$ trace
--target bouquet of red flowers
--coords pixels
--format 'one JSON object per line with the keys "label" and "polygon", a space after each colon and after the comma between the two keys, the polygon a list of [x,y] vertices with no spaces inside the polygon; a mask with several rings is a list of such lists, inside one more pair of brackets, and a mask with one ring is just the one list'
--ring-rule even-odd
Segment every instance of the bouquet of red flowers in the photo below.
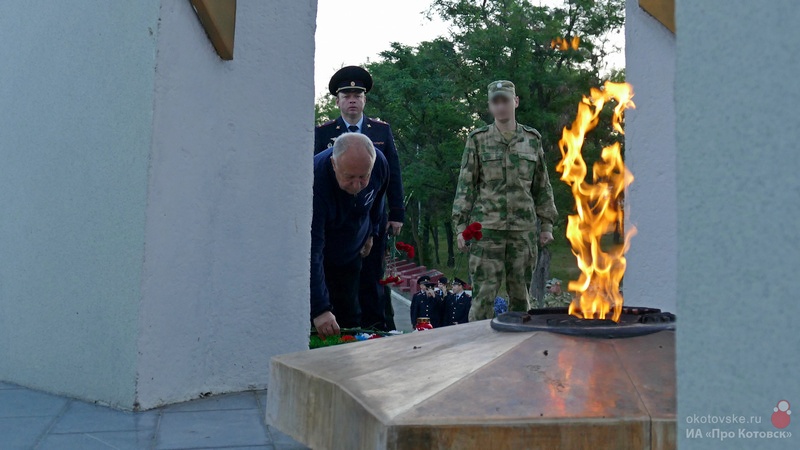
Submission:
{"label": "bouquet of red flowers", "polygon": [[467,227],[462,234],[464,240],[468,242],[472,240],[478,241],[482,239],[483,236],[482,231],[482,224],[478,222],[474,222],[467,226]]}
{"label": "bouquet of red flowers", "polygon": [[389,285],[392,284],[400,284],[402,283],[402,279],[397,275],[391,275],[393,276],[388,276],[383,279],[379,280],[379,284],[383,286]]}
{"label": "bouquet of red flowers", "polygon": [[415,248],[411,245],[400,241],[395,244],[395,248],[398,250],[407,254],[408,258],[413,259],[415,255]]}
{"label": "bouquet of red flowers", "polygon": [[415,250],[413,246],[402,241],[397,243],[390,250],[387,260],[387,266],[386,270],[387,276],[380,280],[379,284],[383,286],[394,284],[398,285],[403,282],[396,269],[397,263],[397,254],[400,252],[405,252],[409,259],[414,258]]}

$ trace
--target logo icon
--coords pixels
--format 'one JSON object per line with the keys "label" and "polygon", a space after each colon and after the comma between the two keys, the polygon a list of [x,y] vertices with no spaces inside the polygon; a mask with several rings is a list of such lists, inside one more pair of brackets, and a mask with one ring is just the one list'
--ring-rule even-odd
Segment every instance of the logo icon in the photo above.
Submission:
{"label": "logo icon", "polygon": [[773,409],[773,413],[771,417],[771,422],[776,428],[781,429],[786,428],[790,423],[790,417],[791,413],[790,406],[789,402],[785,400],[780,400],[777,404]]}
{"label": "logo icon", "polygon": [[365,206],[369,205],[374,199],[375,190],[374,189],[372,190],[366,194],[364,205]]}

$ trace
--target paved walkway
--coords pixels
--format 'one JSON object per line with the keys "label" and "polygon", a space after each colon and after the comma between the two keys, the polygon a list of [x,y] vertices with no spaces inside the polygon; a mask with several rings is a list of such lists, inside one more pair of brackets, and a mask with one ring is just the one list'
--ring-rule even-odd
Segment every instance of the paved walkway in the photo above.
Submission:
{"label": "paved walkway", "polygon": [[394,318],[396,329],[401,331],[408,332],[412,331],[410,316],[410,300],[409,300],[401,294],[394,291],[392,291],[392,304],[394,311]]}
{"label": "paved walkway", "polygon": [[[276,429],[264,424],[266,391],[252,391],[216,396],[168,406],[145,412],[125,412],[72,399],[48,394],[0,381],[0,449],[75,450],[112,449],[258,449],[291,450],[308,448]],[[410,332],[409,300],[396,292],[392,297],[397,328]]]}
{"label": "paved walkway", "polygon": [[47,394],[0,381],[0,449],[56,449],[61,450],[126,449],[229,449],[266,449],[283,450],[308,449],[303,445],[264,423],[266,391],[251,391],[211,397],[138,413],[124,412],[80,401]]}

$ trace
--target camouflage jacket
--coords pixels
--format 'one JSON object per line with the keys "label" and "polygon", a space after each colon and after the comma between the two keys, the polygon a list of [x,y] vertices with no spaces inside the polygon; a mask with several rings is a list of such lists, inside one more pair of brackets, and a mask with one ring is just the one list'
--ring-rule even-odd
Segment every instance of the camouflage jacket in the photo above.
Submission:
{"label": "camouflage jacket", "polygon": [[472,222],[480,222],[484,228],[492,230],[524,231],[536,229],[537,216],[542,222],[542,231],[552,232],[552,226],[557,214],[539,133],[533,128],[518,124],[514,136],[507,142],[495,124],[491,124],[472,131],[468,137],[462,159],[460,173],[452,212],[453,224],[459,234]]}
{"label": "camouflage jacket", "polygon": [[564,291],[557,295],[549,292],[544,295],[543,302],[543,307],[562,307],[569,306],[573,299],[573,297],[571,293]]}

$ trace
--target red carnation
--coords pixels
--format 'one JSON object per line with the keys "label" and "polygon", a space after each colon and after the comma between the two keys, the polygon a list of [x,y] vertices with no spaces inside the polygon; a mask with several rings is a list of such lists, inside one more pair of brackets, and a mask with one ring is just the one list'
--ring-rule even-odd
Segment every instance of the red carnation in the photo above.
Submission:
{"label": "red carnation", "polygon": [[481,223],[477,222],[472,222],[474,223],[469,224],[466,228],[462,233],[462,235],[465,241],[469,241],[473,239],[477,241],[481,240],[483,236],[482,231],[482,227]]}
{"label": "red carnation", "polygon": [[341,341],[344,342],[355,341],[356,339],[354,336],[350,335],[345,335],[341,336]]}
{"label": "red carnation", "polygon": [[397,242],[395,246],[397,250],[401,251],[406,253],[408,257],[413,259],[415,254],[415,250],[413,246],[409,244],[402,242]]}
{"label": "red carnation", "polygon": [[382,286],[385,286],[394,283],[394,284],[398,284],[402,283],[403,280],[398,276],[394,275],[390,277],[387,277],[377,282]]}
{"label": "red carnation", "polygon": [[390,276],[383,279],[379,280],[379,284],[383,286],[385,286],[391,284],[400,284],[402,283],[402,279],[398,276],[394,275],[396,276]]}

